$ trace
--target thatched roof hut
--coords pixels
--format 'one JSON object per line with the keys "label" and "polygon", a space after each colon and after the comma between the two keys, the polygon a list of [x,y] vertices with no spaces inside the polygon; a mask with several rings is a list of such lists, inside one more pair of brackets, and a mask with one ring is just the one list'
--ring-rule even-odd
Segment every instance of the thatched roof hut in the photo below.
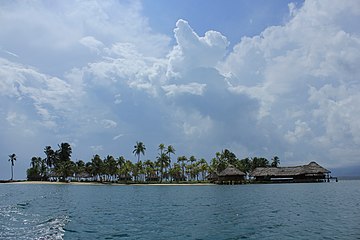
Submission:
{"label": "thatched roof hut", "polygon": [[240,176],[244,177],[245,175],[245,173],[239,170],[233,166],[231,165],[230,164],[227,168],[220,172],[218,176],[220,177],[235,176]]}
{"label": "thatched roof hut", "polygon": [[78,178],[88,179],[94,177],[92,175],[86,172],[81,172],[77,174],[74,176]]}
{"label": "thatched roof hut", "polygon": [[226,182],[230,184],[237,183],[242,183],[240,182],[244,181],[245,173],[243,172],[231,165],[229,165],[229,166],[218,174],[219,179],[220,183],[222,183]]}
{"label": "thatched roof hut", "polygon": [[315,162],[310,162],[309,164],[300,166],[286,167],[259,167],[249,174],[257,180],[289,180],[293,179],[302,180],[312,180],[325,179],[326,175],[330,173],[330,171],[324,168]]}
{"label": "thatched roof hut", "polygon": [[206,176],[206,179],[211,182],[216,182],[217,181],[219,177],[217,172],[214,172],[210,173],[210,174]]}

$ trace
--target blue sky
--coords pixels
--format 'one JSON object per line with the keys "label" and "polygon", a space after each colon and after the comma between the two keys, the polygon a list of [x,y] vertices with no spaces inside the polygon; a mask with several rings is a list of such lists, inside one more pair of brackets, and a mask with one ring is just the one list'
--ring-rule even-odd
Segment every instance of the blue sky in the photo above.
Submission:
{"label": "blue sky", "polygon": [[228,147],[240,158],[258,156],[270,158],[277,154],[283,166],[302,164],[315,161],[331,169],[359,166],[360,142],[359,108],[360,100],[360,31],[358,25],[360,21],[360,2],[350,0],[329,2],[319,0],[305,1],[207,1],[203,0],[187,1],[144,0],[140,1],[0,1],[0,159],[0,179],[10,178],[10,165],[7,161],[9,154],[16,153],[18,157],[15,168],[15,178],[24,178],[32,156],[44,157],[43,148],[50,144],[55,150],[60,142],[69,142],[73,149],[73,160],[89,161],[94,154],[120,156],[135,161],[132,151],[136,141],[143,141],[147,148],[144,158],[155,160],[159,143],[175,146],[176,156],[191,155],[209,160],[219,151]]}
{"label": "blue sky", "polygon": [[231,46],[239,42],[243,36],[252,36],[257,35],[268,26],[283,24],[289,17],[289,11],[288,4],[292,2],[301,7],[303,1],[285,1],[281,0],[269,1],[264,0],[250,1],[229,1],[225,2],[221,0],[214,0],[210,2],[206,0],[196,0],[174,1],[160,0],[156,1],[146,0],[143,3],[143,14],[148,17],[149,23],[154,30],[170,35],[172,34],[175,24],[178,19],[184,19],[191,23],[191,27],[200,35],[211,29],[219,31],[229,40]]}

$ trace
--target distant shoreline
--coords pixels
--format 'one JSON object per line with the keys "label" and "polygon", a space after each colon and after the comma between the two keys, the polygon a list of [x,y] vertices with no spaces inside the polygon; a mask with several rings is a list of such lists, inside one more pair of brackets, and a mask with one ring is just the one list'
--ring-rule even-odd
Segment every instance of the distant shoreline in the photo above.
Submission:
{"label": "distant shoreline", "polygon": [[43,185],[47,185],[45,184],[54,185],[85,185],[104,186],[108,185],[113,186],[213,186],[217,184],[207,183],[110,183],[106,182],[102,183],[98,182],[60,182],[40,181],[30,181],[22,180],[20,181],[0,181],[0,183],[7,184],[21,184],[28,185],[26,184]]}

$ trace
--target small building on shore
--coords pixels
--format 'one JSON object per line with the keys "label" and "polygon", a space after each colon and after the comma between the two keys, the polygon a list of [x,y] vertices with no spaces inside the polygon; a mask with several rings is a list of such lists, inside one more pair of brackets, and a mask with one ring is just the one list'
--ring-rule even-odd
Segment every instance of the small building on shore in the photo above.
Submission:
{"label": "small building on shore", "polygon": [[218,178],[218,173],[216,172],[211,172],[210,174],[206,176],[206,179],[211,183],[215,183],[217,182],[219,177]]}
{"label": "small building on shore", "polygon": [[230,184],[228,185],[236,184],[240,184],[244,182],[246,174],[238,169],[231,165],[229,165],[229,166],[218,174],[218,179],[216,182],[216,183],[221,184]]}
{"label": "small building on shore", "polygon": [[249,174],[254,178],[255,181],[264,182],[320,182],[329,181],[331,172],[315,162],[310,162],[309,164],[300,166],[286,167],[259,167]]}

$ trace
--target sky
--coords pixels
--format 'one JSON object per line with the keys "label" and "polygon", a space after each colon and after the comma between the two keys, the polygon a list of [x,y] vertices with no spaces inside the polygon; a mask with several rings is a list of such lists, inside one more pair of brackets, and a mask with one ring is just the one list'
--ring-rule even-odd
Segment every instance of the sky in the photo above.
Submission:
{"label": "sky", "polygon": [[158,144],[172,145],[176,150],[175,158],[182,155],[211,160],[219,150],[229,149],[239,157],[279,157],[281,166],[303,165],[313,160],[330,170],[339,168],[360,169],[360,27],[360,2],[356,0],[329,1],[245,0],[209,1],[205,0],[81,1],[24,1],[2,0],[0,7],[0,179],[10,179],[9,155],[16,152],[15,179],[24,179],[32,156],[45,157],[43,149],[49,145],[56,149],[61,142],[70,142],[73,152],[71,159],[89,161],[95,153],[104,158],[109,154],[115,157],[123,156],[133,161],[137,159],[132,153],[136,141],[142,141],[146,147],[144,159],[156,160]]}

